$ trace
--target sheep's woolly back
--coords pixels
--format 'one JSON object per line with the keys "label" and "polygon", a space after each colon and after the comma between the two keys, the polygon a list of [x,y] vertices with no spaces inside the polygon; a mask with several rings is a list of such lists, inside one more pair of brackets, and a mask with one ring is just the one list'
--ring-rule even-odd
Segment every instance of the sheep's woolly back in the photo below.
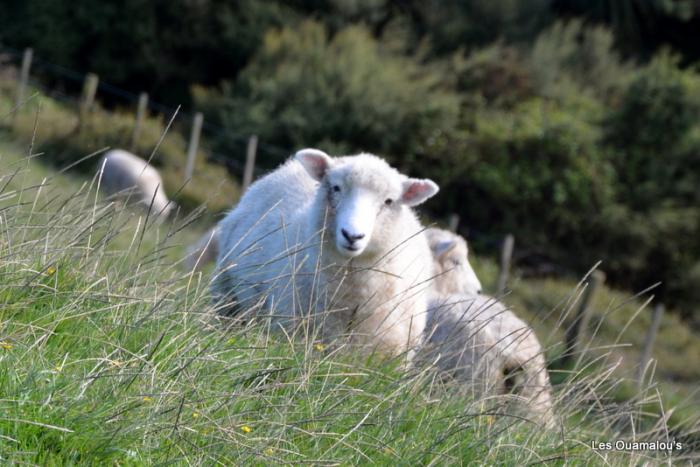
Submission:
{"label": "sheep's woolly back", "polygon": [[107,152],[102,158],[98,167],[100,174],[100,186],[105,195],[117,195],[133,199],[148,208],[153,202],[153,213],[167,216],[173,206],[169,201],[164,189],[162,179],[157,169],[149,164],[144,160],[133,154],[121,149],[115,149]]}
{"label": "sheep's woolly back", "polygon": [[[325,338],[351,334],[354,341],[378,346],[395,353],[404,351],[420,342],[425,322],[428,281],[432,274],[432,258],[422,227],[409,207],[398,202],[408,179],[375,155],[363,154],[329,159],[331,166],[318,182],[297,159],[292,159],[252,185],[235,208],[219,224],[219,253],[212,288],[214,298],[220,302],[235,298],[239,310],[262,311],[273,316],[273,322],[289,324],[292,317],[311,316]],[[372,231],[367,233],[367,245],[361,255],[350,258],[338,250],[340,228],[336,228],[338,210],[342,208],[332,187],[341,187],[349,193],[361,193],[365,204],[377,197],[377,220]],[[398,200],[395,205],[383,207],[385,199]]]}
{"label": "sheep's woolly back", "polygon": [[551,389],[542,347],[532,329],[499,301],[489,296],[450,295],[435,297],[430,302],[426,332],[426,346],[422,355],[479,394],[503,394],[510,391],[522,398],[529,412],[539,421],[551,426],[554,422]]}

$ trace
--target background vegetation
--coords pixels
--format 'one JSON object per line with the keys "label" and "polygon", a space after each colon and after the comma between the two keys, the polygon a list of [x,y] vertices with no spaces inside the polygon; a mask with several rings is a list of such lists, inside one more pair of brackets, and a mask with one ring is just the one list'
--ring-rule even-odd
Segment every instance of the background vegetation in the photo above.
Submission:
{"label": "background vegetation", "polygon": [[[106,81],[135,91],[148,91],[155,99],[205,111],[207,121],[221,125],[228,134],[208,142],[212,149],[238,161],[244,152],[245,134],[260,135],[260,167],[271,168],[300,146],[316,146],[339,152],[372,151],[386,156],[405,171],[434,177],[442,187],[441,196],[426,207],[434,218],[457,212],[476,249],[492,251],[506,231],[518,234],[518,263],[534,272],[581,273],[601,258],[609,278],[619,286],[637,290],[661,280],[656,297],[674,306],[697,325],[700,266],[700,78],[695,66],[700,16],[696,1],[634,0],[582,2],[573,0],[431,2],[394,0],[202,1],[142,1],[112,2],[31,0],[11,3],[0,19],[0,43],[19,49],[30,45],[38,56],[75,70],[98,72]],[[53,82],[67,91],[77,90],[74,82]]]}

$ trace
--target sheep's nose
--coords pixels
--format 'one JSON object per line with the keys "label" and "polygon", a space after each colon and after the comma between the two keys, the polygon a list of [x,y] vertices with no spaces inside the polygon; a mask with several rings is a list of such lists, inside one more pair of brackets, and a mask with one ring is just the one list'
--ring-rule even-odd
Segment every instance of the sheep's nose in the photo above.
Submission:
{"label": "sheep's nose", "polygon": [[482,294],[482,289],[478,289],[476,293],[480,295]]}
{"label": "sheep's nose", "polygon": [[352,244],[353,243],[357,240],[364,238],[365,234],[351,234],[343,228],[342,227],[341,232],[342,234],[347,241]]}

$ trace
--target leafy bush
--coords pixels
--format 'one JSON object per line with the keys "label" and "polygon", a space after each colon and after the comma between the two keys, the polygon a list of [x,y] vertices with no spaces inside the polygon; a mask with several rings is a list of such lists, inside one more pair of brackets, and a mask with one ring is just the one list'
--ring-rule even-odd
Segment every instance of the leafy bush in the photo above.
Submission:
{"label": "leafy bush", "polygon": [[683,315],[688,318],[696,311],[697,301],[697,284],[693,285],[689,279],[699,251],[698,234],[700,230],[700,213],[697,208],[668,205],[657,207],[643,213],[634,211],[623,205],[618,204],[605,207],[596,225],[596,240],[591,250],[597,251],[611,280],[630,289],[640,290],[658,282],[662,283],[653,292],[657,298],[667,304],[678,306],[683,311]]}
{"label": "leafy bush", "polygon": [[[595,121],[587,121],[585,116],[595,115],[601,112],[594,101],[571,104],[568,108],[558,103],[535,98],[525,102],[507,112],[485,108],[476,108],[469,128],[456,137],[439,140],[427,151],[435,158],[423,170],[441,182],[443,204],[438,208],[444,213],[457,212],[472,232],[487,232],[490,237],[500,239],[505,232],[514,232],[523,240],[518,250],[529,249],[568,264],[580,264],[568,258],[572,248],[582,247],[588,240],[581,232],[602,207],[611,202],[614,192],[612,188],[613,172],[598,147],[600,133]],[[585,114],[571,111],[577,107],[594,107]],[[589,265],[598,258],[580,258]]]}
{"label": "leafy bush", "polygon": [[451,70],[456,77],[456,87],[459,92],[481,95],[488,103],[498,106],[511,106],[534,95],[531,73],[521,55],[516,48],[498,43],[475,51],[465,57],[462,53],[455,54],[450,64]]}
{"label": "leafy bush", "polygon": [[[579,24],[557,25],[541,37],[529,58],[500,43],[456,60],[459,90],[473,97],[466,99],[459,131],[433,138],[420,156],[430,161],[419,169],[439,181],[442,188],[440,205],[430,204],[440,215],[458,212],[478,245],[496,245],[506,231],[517,233],[520,259],[541,265],[548,263],[582,273],[600,259],[612,282],[637,291],[662,281],[655,293],[659,299],[682,308],[687,318],[695,312],[698,296],[692,283],[700,255],[700,174],[700,77],[693,69],[681,70],[675,57],[663,53],[645,67],[635,69],[621,63],[610,47],[610,35],[603,29],[585,29]],[[550,61],[538,67],[544,56]],[[560,53],[548,56],[544,50]]]}
{"label": "leafy bush", "polygon": [[605,141],[617,174],[618,200],[623,207],[606,211],[615,222],[607,222],[602,227],[607,248],[602,252],[610,256],[617,277],[626,276],[626,286],[641,287],[660,280],[663,284],[657,293],[665,300],[674,303],[696,304],[697,287],[690,284],[688,279],[700,256],[700,210],[698,206],[700,179],[698,168],[700,145],[698,118],[700,114],[700,76],[692,70],[680,70],[677,58],[663,53],[636,74],[624,94],[619,106],[611,111],[605,122]]}
{"label": "leafy bush", "polygon": [[[439,88],[440,76],[411,60],[385,52],[364,28],[350,27],[331,37],[322,25],[306,21],[299,27],[270,31],[266,36],[262,48],[236,82],[224,85],[221,93],[200,98],[233,134],[259,134],[261,141],[289,149],[286,153],[274,153],[261,146],[261,162],[272,167],[295,149],[307,146],[319,146],[340,152],[365,150],[379,153],[403,164],[410,164],[417,147],[423,144],[436,130],[453,127],[458,111],[459,96]],[[227,152],[242,151],[227,138],[219,143]]]}
{"label": "leafy bush", "polygon": [[526,54],[528,59],[527,69],[532,73],[533,85],[541,96],[554,96],[583,90],[610,101],[616,91],[628,80],[632,70],[631,65],[623,61],[619,54],[614,48],[614,37],[611,31],[601,26],[587,26],[580,20],[572,20],[567,22],[557,22],[540,34]]}
{"label": "leafy bush", "polygon": [[580,19],[565,22],[559,21],[540,33],[529,47],[520,47],[500,41],[473,51],[465,57],[462,53],[455,54],[451,64],[451,71],[456,74],[458,91],[481,94],[490,103],[497,105],[513,105],[536,95],[551,99],[558,99],[571,102],[571,97],[581,93],[609,102],[615,100],[630,78],[634,70],[631,64],[624,61],[614,48],[614,37],[609,30],[601,26],[586,26]]}
{"label": "leafy bush", "polygon": [[697,159],[698,141],[690,142],[692,128],[700,115],[700,76],[691,70],[683,71],[678,67],[678,58],[663,53],[636,75],[624,95],[618,108],[612,111],[606,123],[606,139],[614,154],[614,159],[624,190],[622,199],[634,209],[643,211],[663,201],[667,197],[678,195],[676,187],[687,187],[688,177],[692,179],[691,185],[697,186],[700,181],[698,174],[685,169],[692,159]]}
{"label": "leafy bush", "polygon": [[461,48],[481,47],[501,39],[513,42],[531,40],[551,19],[551,0],[533,0],[525,2],[514,0],[472,0],[457,2],[446,2],[438,0],[416,2],[411,11],[411,17],[414,23],[413,29],[419,34],[419,38],[428,40],[433,51],[438,55],[453,52]]}

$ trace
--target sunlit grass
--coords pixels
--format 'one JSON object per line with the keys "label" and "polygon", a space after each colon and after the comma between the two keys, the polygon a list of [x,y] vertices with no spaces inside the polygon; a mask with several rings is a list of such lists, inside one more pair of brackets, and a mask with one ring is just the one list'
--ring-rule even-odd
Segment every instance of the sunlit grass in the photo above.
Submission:
{"label": "sunlit grass", "polygon": [[262,323],[235,324],[210,312],[207,276],[185,273],[178,261],[192,237],[185,218],[158,226],[143,212],[103,201],[96,193],[96,181],[52,173],[5,145],[0,145],[0,453],[1,462],[47,465],[86,464],[268,464],[273,463],[430,465],[447,464],[613,463],[627,465],[665,454],[645,452],[616,453],[593,451],[590,442],[618,439],[665,440],[665,421],[646,407],[660,403],[654,393],[620,404],[610,395],[621,383],[604,357],[565,379],[555,390],[559,428],[550,430],[508,412],[508,396],[473,399],[426,367],[402,370],[399,362],[360,352],[343,343],[327,346],[301,328],[295,336],[272,330]]}

